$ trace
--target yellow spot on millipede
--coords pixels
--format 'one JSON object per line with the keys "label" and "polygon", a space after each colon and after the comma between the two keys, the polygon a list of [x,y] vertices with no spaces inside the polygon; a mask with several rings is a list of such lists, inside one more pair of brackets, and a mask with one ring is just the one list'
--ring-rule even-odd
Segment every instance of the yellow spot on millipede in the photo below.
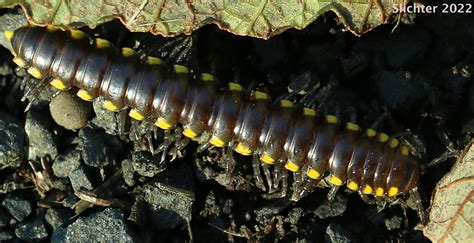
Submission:
{"label": "yellow spot on millipede", "polygon": [[225,143],[225,142],[216,136],[212,136],[209,142],[211,144],[215,146],[216,147],[224,147]]}
{"label": "yellow spot on millipede", "polygon": [[159,117],[155,123],[156,126],[164,130],[167,130],[171,128],[173,126],[165,119],[160,117],[160,119]]}
{"label": "yellow spot on millipede", "polygon": [[176,64],[173,66],[174,68],[175,73],[180,74],[187,74],[189,73],[189,69],[186,67],[182,65],[178,65]]}
{"label": "yellow spot on millipede", "polygon": [[380,187],[377,187],[375,193],[376,196],[380,197],[384,195],[384,189]]}
{"label": "yellow spot on millipede", "polygon": [[228,85],[228,89],[231,91],[243,91],[243,87],[240,84],[232,82],[229,82]]}
{"label": "yellow spot on millipede", "polygon": [[357,191],[359,187],[360,186],[356,183],[352,181],[349,181],[347,184],[347,186],[350,190]]}
{"label": "yellow spot on millipede", "polygon": [[85,34],[83,31],[79,30],[70,30],[71,37],[74,39],[80,39],[84,38]]}
{"label": "yellow spot on millipede", "polygon": [[319,179],[321,176],[321,174],[316,170],[312,168],[310,168],[307,172],[307,176],[311,178],[312,179]]}
{"label": "yellow spot on millipede", "polygon": [[103,105],[103,107],[107,110],[112,111],[116,111],[120,108],[118,107],[110,101],[105,101]]}
{"label": "yellow spot on millipede", "polygon": [[93,96],[88,92],[85,90],[82,89],[77,92],[77,96],[86,101],[91,101],[93,100]]}
{"label": "yellow spot on millipede", "polygon": [[290,171],[294,172],[298,171],[300,167],[298,165],[291,161],[289,161],[285,164],[285,168]]}
{"label": "yellow spot on millipede", "polygon": [[185,128],[183,132],[183,135],[189,138],[193,138],[197,136],[197,133],[193,130],[189,128]]}
{"label": "yellow spot on millipede", "polygon": [[396,187],[391,187],[388,192],[388,196],[391,197],[393,197],[397,195],[398,193],[398,188]]}
{"label": "yellow spot on millipede", "polygon": [[121,51],[122,55],[125,57],[129,57],[135,55],[136,53],[132,48],[124,47],[123,47]]}
{"label": "yellow spot on millipede", "polygon": [[336,116],[332,115],[326,115],[326,119],[327,123],[333,124],[337,124],[338,122],[338,118]]}
{"label": "yellow spot on millipede", "polygon": [[316,112],[315,110],[310,108],[304,107],[303,110],[303,114],[306,116],[316,116]]}
{"label": "yellow spot on millipede", "polygon": [[22,68],[26,68],[27,66],[27,65],[26,61],[19,57],[14,57],[13,60],[13,62],[17,65]]}
{"label": "yellow spot on millipede", "polygon": [[142,121],[145,117],[137,110],[135,109],[131,109],[129,113],[129,116],[136,120]]}
{"label": "yellow spot on millipede", "polygon": [[38,79],[42,79],[43,77],[43,76],[38,68],[34,67],[29,67],[27,70],[27,72],[33,76],[34,78]]}
{"label": "yellow spot on millipede", "polygon": [[265,93],[260,91],[255,91],[254,94],[255,99],[266,100],[270,99],[269,98],[268,94]]}
{"label": "yellow spot on millipede", "polygon": [[286,99],[282,99],[281,101],[280,99],[280,103],[281,107],[288,108],[292,108],[294,106],[293,102],[290,101]]}
{"label": "yellow spot on millipede", "polygon": [[14,35],[14,31],[9,30],[6,30],[5,32],[4,30],[4,34],[9,41],[11,41]]}
{"label": "yellow spot on millipede", "polygon": [[96,38],[95,41],[96,47],[99,48],[107,48],[111,46],[110,42],[107,40],[100,38]]}
{"label": "yellow spot on millipede", "polygon": [[252,154],[253,152],[253,150],[249,148],[250,147],[244,145],[241,143],[240,143],[236,146],[235,151],[243,155],[248,156]]}
{"label": "yellow spot on millipede", "polygon": [[50,83],[51,85],[59,90],[65,90],[69,88],[64,84],[64,82],[62,80],[58,79],[53,79]]}
{"label": "yellow spot on millipede", "polygon": [[201,73],[201,80],[204,81],[215,81],[215,77],[211,74],[207,73]]}
{"label": "yellow spot on millipede", "polygon": [[367,194],[372,194],[373,190],[371,186],[367,185],[366,184],[362,191],[362,193]]}
{"label": "yellow spot on millipede", "polygon": [[270,156],[267,154],[263,154],[260,159],[263,162],[267,164],[274,164],[275,160]]}
{"label": "yellow spot on millipede", "polygon": [[337,186],[341,186],[343,183],[343,181],[339,178],[333,175],[332,175],[329,180],[330,183]]}

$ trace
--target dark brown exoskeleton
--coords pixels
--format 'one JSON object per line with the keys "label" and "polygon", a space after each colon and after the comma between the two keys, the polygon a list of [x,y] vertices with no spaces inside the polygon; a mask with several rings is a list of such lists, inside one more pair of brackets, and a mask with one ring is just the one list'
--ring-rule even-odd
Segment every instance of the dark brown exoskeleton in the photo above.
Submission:
{"label": "dark brown exoskeleton", "polygon": [[[421,173],[420,165],[407,146],[383,133],[378,133],[372,129],[363,130],[355,123],[346,123],[343,130],[337,117],[332,115],[318,117],[312,108],[296,109],[291,101],[284,99],[272,106],[268,95],[257,90],[247,99],[241,85],[230,82],[226,90],[219,90],[212,75],[205,73],[195,76],[191,75],[186,67],[179,65],[168,67],[159,58],[147,56],[142,61],[131,48],[122,48],[120,53],[108,41],[98,38],[92,41],[80,30],[62,31],[54,28],[24,27],[13,32],[8,30],[5,34],[11,41],[15,55],[14,62],[38,79],[44,79],[33,89],[38,89],[48,83],[61,90],[66,90],[74,86],[80,89],[76,95],[85,100],[90,101],[99,96],[106,98],[104,108],[115,112],[126,107],[130,108],[129,116],[136,120],[150,122],[165,131],[164,148],[175,142],[180,149],[191,139],[201,144],[199,151],[211,146],[226,148],[231,158],[233,150],[245,156],[253,156],[253,166],[258,186],[265,189],[260,169],[261,165],[269,188],[278,188],[281,183],[284,196],[287,189],[286,179],[288,172],[295,173],[293,200],[298,200],[313,189],[322,179],[326,179],[332,186],[330,197],[344,184],[351,190],[357,191],[362,195],[372,195],[378,198],[391,198],[411,192],[416,194],[416,186]],[[233,159],[228,157],[230,167],[232,167]],[[273,174],[269,171],[273,165]]]}

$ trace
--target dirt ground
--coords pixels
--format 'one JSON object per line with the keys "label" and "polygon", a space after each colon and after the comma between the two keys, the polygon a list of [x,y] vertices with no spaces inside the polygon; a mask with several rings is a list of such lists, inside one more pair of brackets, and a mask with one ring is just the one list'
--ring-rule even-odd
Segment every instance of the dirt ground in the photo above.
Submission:
{"label": "dirt ground", "polygon": [[[27,76],[25,70],[17,70],[7,49],[0,48],[0,156],[0,241],[34,240],[39,241],[68,241],[109,240],[147,242],[152,241],[180,242],[184,241],[209,242],[259,240],[263,241],[334,242],[429,241],[417,227],[419,219],[411,201],[406,198],[382,209],[363,202],[356,193],[340,190],[332,204],[327,199],[328,188],[320,188],[296,203],[289,200],[289,196],[277,199],[264,199],[264,192],[254,186],[251,159],[235,154],[237,165],[231,184],[224,182],[225,172],[221,151],[214,150],[196,153],[197,145],[193,143],[185,149],[183,157],[171,162],[159,163],[161,156],[153,156],[120,139],[117,128],[118,118],[100,109],[99,101],[94,101],[94,110],[85,127],[74,131],[66,130],[54,122],[49,111],[50,96],[54,91],[44,92],[27,112],[22,112],[27,104],[20,101],[22,94],[18,84]],[[331,88],[320,112],[340,112],[342,119],[349,119],[348,110],[354,110],[360,127],[369,127],[384,114],[388,114],[378,127],[389,134],[401,136],[419,152],[423,166],[450,149],[463,149],[474,131],[474,84],[472,80],[473,63],[474,21],[473,15],[419,14],[412,24],[388,25],[382,26],[359,38],[341,29],[330,12],[302,31],[290,30],[270,40],[261,40],[230,35],[212,26],[204,27],[192,36],[192,46],[185,64],[197,72],[213,72],[224,88],[229,82],[237,82],[250,89],[257,87],[275,98],[306,85],[306,91],[315,86]],[[118,23],[113,22],[85,32],[91,35],[97,34],[120,46],[133,46],[139,41],[142,53],[158,55],[173,49],[159,50],[160,46],[170,40],[146,34],[129,33]],[[453,159],[425,169],[418,186],[426,210],[436,183],[452,167]],[[36,160],[33,167],[38,168],[38,158],[49,154],[53,188],[42,197],[35,188],[29,159]],[[101,202],[76,216],[71,207],[79,201],[78,194],[83,189],[91,190],[101,186]],[[1,11],[1,15],[10,15],[13,11]],[[294,100],[301,100],[303,95],[297,94]]]}

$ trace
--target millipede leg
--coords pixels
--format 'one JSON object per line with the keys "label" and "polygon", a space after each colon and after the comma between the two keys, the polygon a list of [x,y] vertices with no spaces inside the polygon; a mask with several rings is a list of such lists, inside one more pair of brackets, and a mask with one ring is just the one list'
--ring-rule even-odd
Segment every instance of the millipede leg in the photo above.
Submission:
{"label": "millipede leg", "polygon": [[172,136],[174,143],[174,147],[171,149],[170,150],[168,154],[172,156],[173,157],[169,160],[171,161],[175,160],[177,157],[181,157],[181,151],[180,146],[182,138],[182,131],[183,131],[182,127],[177,127],[173,132]]}
{"label": "millipede leg", "polygon": [[128,142],[129,140],[126,135],[126,129],[125,129],[127,117],[127,109],[121,109],[118,114],[119,118],[118,131],[120,138],[124,141]]}
{"label": "millipede leg", "polygon": [[363,194],[360,190],[358,193],[361,199],[366,203],[371,205],[376,204],[375,200],[371,198],[369,198],[369,196],[365,194]]}
{"label": "millipede leg", "polygon": [[287,171],[286,169],[282,171],[282,182],[281,197],[285,197],[287,195],[288,187],[288,169]]}
{"label": "millipede leg", "polygon": [[255,153],[253,156],[252,163],[253,171],[254,173],[255,183],[257,187],[264,191],[266,191],[266,189],[264,185],[263,180],[260,169],[260,162],[258,157]]}
{"label": "millipede leg", "polygon": [[319,182],[321,180],[315,180],[308,177],[306,177],[304,184],[300,191],[296,192],[293,192],[293,194],[290,200],[296,202],[307,196],[308,194],[312,192]]}
{"label": "millipede leg", "polygon": [[156,153],[162,153],[161,160],[162,163],[165,160],[167,153],[168,148],[171,143],[173,142],[173,138],[171,134],[171,132],[168,128],[168,130],[164,130],[164,136],[162,144],[160,144],[160,145],[156,151],[158,152]]}
{"label": "millipede leg", "polygon": [[410,191],[410,193],[414,198],[417,205],[417,211],[420,221],[421,224],[425,224],[426,220],[427,220],[426,215],[423,204],[422,203],[422,199],[418,191],[418,190],[417,186]]}
{"label": "millipede leg", "polygon": [[273,174],[273,189],[277,189],[279,188],[282,177],[282,173],[281,172],[283,168],[282,169],[282,165],[281,161],[278,161],[277,164],[274,165]]}
{"label": "millipede leg", "polygon": [[293,173],[293,179],[294,177],[293,186],[293,194],[299,194],[300,190],[301,191],[305,174],[301,171],[306,171],[306,168],[303,168],[303,169]]}
{"label": "millipede leg", "polygon": [[235,161],[234,157],[233,152],[234,143],[232,141],[227,148],[226,146],[225,152],[226,168],[226,175],[229,179],[230,178],[234,171],[236,162]]}
{"label": "millipede leg", "polygon": [[331,188],[327,196],[328,200],[332,202],[333,201],[334,201],[336,195],[339,188],[339,186],[331,186]]}
{"label": "millipede leg", "polygon": [[377,119],[376,121],[372,123],[371,128],[375,130],[379,130],[380,127],[383,122],[389,115],[390,114],[386,111],[384,111]]}
{"label": "millipede leg", "polygon": [[22,102],[26,101],[27,98],[29,101],[24,111],[26,112],[27,111],[31,108],[31,106],[34,101],[39,95],[42,92],[48,87],[48,84],[51,79],[49,78],[45,78],[38,82],[37,82],[33,85],[27,87],[25,92],[22,98],[21,99]]}
{"label": "millipede leg", "polygon": [[270,168],[271,165],[264,163],[260,166],[262,166],[263,172],[265,176],[265,177],[269,190],[271,190],[272,186],[272,179],[271,175]]}

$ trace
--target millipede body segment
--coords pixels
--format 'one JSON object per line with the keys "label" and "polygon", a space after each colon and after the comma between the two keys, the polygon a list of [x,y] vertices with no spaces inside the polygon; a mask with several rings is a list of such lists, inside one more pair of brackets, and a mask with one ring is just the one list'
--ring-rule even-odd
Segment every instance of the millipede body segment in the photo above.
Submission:
{"label": "millipede body segment", "polygon": [[246,98],[242,86],[231,82],[224,91],[218,89],[213,76],[206,73],[192,76],[186,67],[178,65],[168,67],[158,58],[149,56],[141,60],[132,48],[123,48],[119,52],[109,41],[99,38],[92,40],[79,30],[64,31],[53,28],[24,27],[14,31],[4,32],[12,44],[15,56],[13,62],[26,69],[35,78],[45,80],[58,89],[66,90],[74,86],[79,88],[77,95],[84,100],[90,101],[99,96],[106,98],[105,108],[114,111],[127,107],[131,108],[129,116],[139,121],[152,121],[157,127],[166,130],[182,127],[182,133],[186,138],[198,141],[203,146],[230,147],[240,154],[260,159],[263,163],[283,167],[292,172],[303,172],[304,178],[314,184],[325,178],[336,188],[345,184],[351,190],[380,197],[393,197],[410,191],[415,188],[421,172],[419,163],[411,154],[408,147],[395,139],[371,129],[363,130],[351,122],[342,127],[337,117],[330,115],[318,117],[312,108],[297,109],[290,100],[281,100],[278,105],[271,105],[268,94],[256,91]]}

